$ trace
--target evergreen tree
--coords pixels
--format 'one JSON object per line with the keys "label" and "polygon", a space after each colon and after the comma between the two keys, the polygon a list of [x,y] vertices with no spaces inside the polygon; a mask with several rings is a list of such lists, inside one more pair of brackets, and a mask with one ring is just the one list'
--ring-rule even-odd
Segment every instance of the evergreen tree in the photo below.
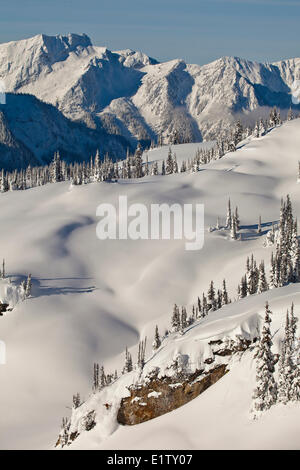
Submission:
{"label": "evergreen tree", "polygon": [[287,312],[286,317],[285,331],[285,335],[281,345],[281,353],[279,363],[279,369],[278,392],[278,398],[280,402],[286,404],[291,398],[293,379],[294,368],[292,359],[293,351],[292,331],[290,318],[288,310]]}
{"label": "evergreen tree", "polygon": [[227,228],[231,228],[232,217],[231,210],[231,206],[230,197],[228,201],[227,215],[226,220],[226,224],[225,224]]}
{"label": "evergreen tree", "polygon": [[251,257],[251,261],[248,269],[248,266],[247,269],[247,281],[248,295],[251,295],[256,293],[257,292],[258,284],[258,280],[259,274],[258,269],[256,265],[256,263],[252,253]]}
{"label": "evergreen tree", "polygon": [[182,333],[184,329],[187,328],[188,324],[187,319],[187,312],[185,307],[182,307],[181,316],[181,320],[180,329]]}
{"label": "evergreen tree", "polygon": [[155,332],[153,344],[153,349],[156,350],[161,346],[161,341],[159,333],[158,327],[156,324],[155,331]]}
{"label": "evergreen tree", "polygon": [[205,296],[203,292],[202,301],[202,317],[205,317],[208,313],[209,307],[208,309],[208,304],[206,296]]}
{"label": "evergreen tree", "polygon": [[229,303],[228,292],[227,294],[226,282],[224,278],[223,280],[222,297],[222,305],[226,305]]}
{"label": "evergreen tree", "polygon": [[126,345],[125,356],[125,364],[123,372],[126,373],[131,372],[133,370],[132,357]]}
{"label": "evergreen tree", "polygon": [[159,162],[155,161],[152,168],[152,175],[156,176],[156,174],[157,176],[159,172],[158,171],[158,163]]}
{"label": "evergreen tree", "polygon": [[32,288],[32,284],[31,275],[30,273],[27,278],[25,292],[25,296],[26,298],[30,297]]}
{"label": "evergreen tree", "polygon": [[261,216],[259,216],[259,218],[257,232],[258,233],[260,234],[262,232],[261,223]]}
{"label": "evergreen tree", "polygon": [[300,401],[300,340],[298,340],[293,344],[295,344],[294,349],[294,371],[292,380],[291,395],[291,400],[294,401]]}
{"label": "evergreen tree", "polygon": [[178,167],[177,159],[175,154],[174,153],[173,168],[173,173],[177,173],[179,172]]}
{"label": "evergreen tree", "polygon": [[214,285],[213,281],[211,281],[208,292],[207,296],[208,302],[208,310],[216,310],[216,302]]}
{"label": "evergreen tree", "polygon": [[277,287],[276,277],[276,266],[273,252],[272,251],[271,258],[270,276],[270,289]]}
{"label": "evergreen tree", "polygon": [[247,296],[248,294],[247,278],[246,275],[242,277],[239,287],[238,292],[239,298],[243,298]]}
{"label": "evergreen tree", "polygon": [[171,323],[172,330],[175,332],[178,332],[180,328],[180,314],[178,306],[175,303],[173,310],[172,318]]}
{"label": "evergreen tree", "polygon": [[141,144],[139,143],[136,150],[134,158],[135,173],[135,177],[138,178],[144,177],[143,176],[143,168],[142,153],[143,155]]}
{"label": "evergreen tree", "polygon": [[276,402],[277,396],[277,388],[274,376],[274,368],[275,362],[272,350],[272,337],[270,329],[272,311],[271,313],[268,303],[266,303],[264,324],[262,330],[260,339],[258,343],[255,355],[256,363],[256,387],[253,396],[253,407],[254,415],[257,416],[260,412],[268,409]]}
{"label": "evergreen tree", "polygon": [[22,300],[25,300],[26,296],[26,282],[27,281],[23,280],[20,285],[20,291]]}
{"label": "evergreen tree", "polygon": [[95,393],[99,388],[99,365],[98,363],[94,363],[93,376],[93,392]]}
{"label": "evergreen tree", "polygon": [[100,387],[103,388],[107,385],[106,375],[104,369],[103,365],[102,367],[101,365],[100,372]]}
{"label": "evergreen tree", "polygon": [[69,444],[69,439],[70,421],[69,422],[68,418],[62,418],[62,422],[60,434],[60,443],[62,447],[62,448],[67,445]]}
{"label": "evergreen tree", "polygon": [[219,289],[218,288],[217,295],[216,308],[219,309],[222,307],[222,291]]}
{"label": "evergreen tree", "polygon": [[263,134],[264,136],[266,131],[263,119],[260,119],[259,126],[259,137],[263,136]]}
{"label": "evergreen tree", "polygon": [[235,212],[235,216],[236,230],[239,230],[240,228],[240,221],[239,217],[238,208],[236,205]]}
{"label": "evergreen tree", "polygon": [[180,173],[183,173],[187,171],[187,167],[186,162],[184,159],[181,164]]}
{"label": "evergreen tree", "polygon": [[259,266],[258,282],[257,291],[259,294],[268,290],[268,284],[266,279],[264,263],[262,260]]}
{"label": "evergreen tree", "polygon": [[201,313],[202,309],[201,301],[199,295],[197,299],[198,310],[199,314]]}
{"label": "evergreen tree", "polygon": [[236,240],[237,238],[237,227],[236,218],[234,214],[231,218],[231,228],[230,235],[233,240]]}
{"label": "evergreen tree", "polygon": [[80,394],[78,393],[74,395],[73,396],[73,408],[76,409],[81,405],[81,401]]}
{"label": "evergreen tree", "polygon": [[147,338],[145,338],[145,339],[139,342],[138,359],[138,367],[142,370],[145,364],[145,358],[146,344]]}
{"label": "evergreen tree", "polygon": [[99,182],[101,181],[101,170],[100,155],[98,149],[95,156],[94,167],[94,181]]}
{"label": "evergreen tree", "polygon": [[238,120],[235,126],[234,135],[233,139],[235,147],[239,144],[238,143],[242,141],[243,137],[243,128],[240,121]]}
{"label": "evergreen tree", "polygon": [[287,116],[287,121],[290,121],[294,119],[293,111],[292,110],[290,106]]}
{"label": "evergreen tree", "polygon": [[57,151],[54,155],[54,157],[51,166],[52,182],[54,183],[62,181],[61,165],[60,156],[58,152]]}
{"label": "evergreen tree", "polygon": [[173,173],[173,159],[171,147],[170,146],[167,159],[166,164],[166,174],[168,175]]}

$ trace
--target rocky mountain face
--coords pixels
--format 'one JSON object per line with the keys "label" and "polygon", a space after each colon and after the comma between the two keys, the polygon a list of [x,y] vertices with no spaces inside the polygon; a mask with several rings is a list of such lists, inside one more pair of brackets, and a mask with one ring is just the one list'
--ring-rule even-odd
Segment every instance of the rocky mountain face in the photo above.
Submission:
{"label": "rocky mountain face", "polygon": [[[32,38],[0,45],[0,78],[4,82],[7,92],[32,94],[41,102],[53,105],[59,110],[61,119],[69,129],[73,122],[80,122],[82,131],[77,140],[81,140],[82,146],[69,142],[68,137],[59,134],[55,137],[55,122],[49,121],[50,131],[46,122],[40,121],[40,128],[46,129],[38,134],[34,130],[30,146],[23,140],[20,123],[11,110],[7,118],[5,105],[1,110],[10,125],[9,130],[13,139],[20,140],[19,145],[26,145],[23,157],[15,155],[15,164],[31,152],[35,159],[49,158],[46,153],[40,150],[45,147],[55,148],[58,141],[65,140],[65,152],[81,158],[90,158],[81,147],[86,148],[86,143],[92,136],[103,151],[115,151],[123,155],[127,147],[136,145],[137,141],[148,143],[162,135],[166,143],[176,130],[183,141],[195,141],[214,138],[221,132],[226,131],[234,120],[252,121],[268,112],[270,107],[277,105],[285,114],[291,104],[291,88],[295,79],[300,78],[300,59],[291,59],[272,64],[262,64],[237,58],[225,57],[203,66],[186,64],[182,59],[160,63],[142,53],[129,50],[113,52],[104,47],[93,46],[87,35],[71,34],[67,36],[54,36],[39,35]],[[29,129],[30,125],[25,112],[23,125]],[[43,134],[47,135],[47,139],[43,139]],[[7,147],[1,138],[1,144]],[[49,132],[53,138],[49,139]]]}
{"label": "rocky mountain face", "polygon": [[128,143],[126,139],[118,135],[108,135],[102,128],[96,129],[90,128],[84,123],[68,119],[54,106],[43,102],[28,94],[18,94],[6,93],[6,104],[0,105],[0,167],[9,170],[26,167],[30,165],[42,165],[51,161],[55,152],[59,151],[62,158],[69,162],[87,160],[96,153],[97,148],[116,156],[124,156]]}

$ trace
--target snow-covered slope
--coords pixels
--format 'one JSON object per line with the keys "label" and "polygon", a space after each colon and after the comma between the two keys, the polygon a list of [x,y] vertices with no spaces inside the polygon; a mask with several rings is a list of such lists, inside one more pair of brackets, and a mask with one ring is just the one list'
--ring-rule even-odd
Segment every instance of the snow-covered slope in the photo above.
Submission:
{"label": "snow-covered slope", "polygon": [[39,35],[32,38],[0,45],[0,77],[4,80],[7,91],[34,94],[37,98],[55,105],[69,118],[103,126],[111,134],[120,134],[134,142],[138,140],[148,142],[161,134],[167,139],[176,129],[184,141],[196,141],[213,138],[221,131],[226,130],[237,117],[250,122],[265,114],[269,108],[275,105],[286,113],[291,104],[291,86],[299,74],[300,59],[296,58],[272,64],[262,64],[232,57],[225,57],[203,66],[186,64],[182,59],[160,63],[142,53],[129,50],[111,52],[107,48],[94,46],[86,35],[71,34],[67,36],[54,36]]}
{"label": "snow-covered slope", "polygon": [[[97,410],[97,426],[89,432],[83,431],[71,445],[70,449],[234,449],[299,449],[299,430],[300,404],[277,405],[267,412],[258,420],[253,420],[251,414],[252,397],[255,386],[255,362],[252,350],[235,355],[229,362],[229,372],[216,383],[191,402],[169,413],[147,422],[133,426],[117,425],[114,409],[107,410],[103,404],[119,403],[119,397],[129,395],[126,386],[138,378],[138,372],[128,374],[117,381],[112,386],[95,396],[91,396],[85,404],[74,413],[73,426],[79,424],[82,417],[88,410]],[[235,339],[237,334],[248,339],[257,335],[257,327],[264,315],[264,301],[269,300],[273,313],[272,332],[274,336],[274,353],[279,352],[278,346],[283,337],[286,307],[294,300],[299,316],[300,300],[299,287],[295,285],[250,298],[225,307],[205,320],[201,320],[183,335],[173,335],[163,342],[161,349],[147,362],[145,374],[153,367],[160,367],[163,376],[167,364],[179,353],[188,355],[190,363],[196,368],[200,365],[202,360],[209,356],[209,342],[225,337]],[[215,367],[223,362],[228,363],[228,359],[219,357]]]}
{"label": "snow-covered slope", "polygon": [[[278,220],[280,197],[290,193],[296,217],[300,217],[299,187],[297,180],[300,120],[295,120],[275,129],[264,137],[255,139],[239,150],[207,165],[199,173],[149,177],[137,180],[123,180],[115,184],[103,183],[72,187],[64,182],[24,191],[1,193],[0,242],[7,264],[7,270],[17,279],[31,271],[33,278],[33,297],[17,305],[14,310],[0,319],[0,339],[6,342],[8,363],[0,368],[0,448],[44,448],[54,445],[62,416],[68,415],[73,393],[80,391],[83,397],[88,397],[92,384],[92,368],[94,362],[104,363],[107,370],[122,369],[124,362],[124,349],[128,344],[135,359],[139,337],[152,338],[155,324],[163,331],[168,327],[173,304],[192,305],[213,278],[218,288],[225,276],[231,297],[235,298],[237,284],[244,273],[246,256],[253,252],[257,260],[264,259],[268,265],[271,249],[263,246],[263,235],[257,235],[255,228],[260,213],[264,224]],[[184,251],[184,241],[111,240],[99,241],[96,237],[96,207],[103,202],[117,203],[119,195],[128,195],[128,202],[159,203],[205,203],[205,227],[214,226],[218,214],[224,223],[228,195],[239,208],[244,241],[231,241],[225,232],[206,232],[204,249],[197,252]],[[175,431],[178,437],[180,430],[173,420],[181,419],[185,430],[189,419],[196,427],[202,411],[206,423],[210,412],[213,418],[223,403],[230,405],[237,395],[226,396],[231,381],[228,375],[194,402],[170,414],[129,430],[124,445],[131,447],[152,447],[160,438],[165,447],[171,447]],[[227,317],[233,331],[240,320],[262,313],[265,299],[270,295],[271,308],[278,313],[278,326],[280,322],[279,313],[294,301],[297,314],[300,308],[297,284],[236,303],[226,317],[211,319],[209,334],[225,329]],[[250,383],[240,405],[233,412],[242,429],[253,426],[245,417],[251,388]],[[120,429],[105,443],[96,435],[87,436],[82,446],[116,446],[117,435],[123,438],[126,429]],[[211,431],[203,436],[203,447],[213,447],[218,438],[210,423]],[[200,441],[187,432],[187,437],[180,447],[201,446]],[[274,419],[265,418],[273,427],[274,420],[288,415],[289,411],[279,410]],[[245,383],[237,371],[232,379],[237,388]],[[211,392],[217,401],[224,397],[215,410],[208,397]],[[226,435],[227,447],[231,447],[236,435]],[[224,429],[227,410],[220,417],[220,430]],[[160,157],[157,150],[149,152],[149,160]],[[245,381],[251,359],[245,358]],[[149,440],[155,431],[157,441]],[[144,440],[139,442],[138,428]],[[203,335],[200,329],[194,339]],[[181,347],[179,338],[174,347]],[[294,429],[291,419],[291,438]],[[194,411],[199,404],[199,412]]]}

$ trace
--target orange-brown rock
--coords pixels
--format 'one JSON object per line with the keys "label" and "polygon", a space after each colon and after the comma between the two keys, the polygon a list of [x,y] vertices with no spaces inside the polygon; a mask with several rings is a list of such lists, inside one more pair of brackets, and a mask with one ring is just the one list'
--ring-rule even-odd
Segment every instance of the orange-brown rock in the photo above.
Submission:
{"label": "orange-brown rock", "polygon": [[119,423],[125,425],[132,425],[144,422],[162,415],[184,405],[199,395],[225,375],[227,371],[227,366],[223,364],[216,367],[206,374],[201,376],[202,371],[197,372],[187,379],[178,383],[174,383],[174,379],[166,377],[162,379],[153,379],[147,385],[131,388],[131,396],[122,399],[117,417]]}

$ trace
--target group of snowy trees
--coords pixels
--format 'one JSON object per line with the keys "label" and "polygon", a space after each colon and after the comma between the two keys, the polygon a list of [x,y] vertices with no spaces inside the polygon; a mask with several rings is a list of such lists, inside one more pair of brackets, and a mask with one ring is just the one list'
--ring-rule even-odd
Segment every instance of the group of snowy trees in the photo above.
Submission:
{"label": "group of snowy trees", "polygon": [[[198,149],[194,158],[181,162],[180,170],[175,156],[170,149],[166,161],[163,161],[160,170],[157,161],[151,164],[143,162],[142,156],[143,152],[139,143],[133,156],[128,153],[125,160],[114,161],[106,155],[102,161],[98,150],[95,158],[91,158],[89,162],[75,163],[68,164],[60,158],[59,152],[55,153],[54,157],[50,165],[35,167],[28,166],[26,170],[16,170],[9,172],[2,170],[0,177],[0,191],[5,192],[11,190],[21,190],[63,181],[71,181],[74,186],[93,182],[112,181],[123,179],[139,178],[150,175],[167,175],[180,172],[195,172],[200,170],[200,166],[223,157],[227,152],[235,151],[239,142],[250,136],[257,137],[265,134],[267,130],[281,123],[280,114],[275,107],[270,114],[269,120],[260,120],[252,129],[248,127],[244,128],[238,120],[229,136],[217,140],[215,147],[208,149]],[[181,142],[176,131],[170,143],[177,144]],[[288,115],[288,121],[294,118],[293,114],[291,110]]]}
{"label": "group of snowy trees", "polygon": [[297,319],[294,314],[294,305],[291,306],[291,312],[287,311],[284,337],[281,344],[280,353],[278,364],[278,381],[276,381],[275,374],[276,357],[272,351],[272,335],[270,327],[272,312],[270,311],[268,303],[266,303],[265,312],[265,318],[260,337],[256,347],[255,355],[256,363],[256,386],[253,395],[253,400],[252,411],[255,418],[259,416],[261,412],[268,409],[274,404],[300,401],[300,342],[297,336]]}
{"label": "group of snowy trees", "polygon": [[[113,374],[105,373],[104,366],[99,367],[99,363],[94,363],[93,376],[93,386],[92,388],[94,393],[100,390],[109,385],[118,379],[118,373],[116,369]],[[144,368],[145,362],[146,351],[147,337],[139,342],[137,363],[136,367],[141,370]],[[125,363],[123,368],[122,373],[123,374],[131,372],[134,369],[133,358],[126,345],[125,354]],[[155,338],[160,341],[159,333],[157,328],[157,334],[158,338]]]}
{"label": "group of snowy trees", "polygon": [[[264,260],[257,263],[253,255],[247,257],[246,266],[246,271],[237,287],[238,299],[241,299],[250,295],[259,294],[275,287],[280,287],[292,282],[300,282],[300,250],[297,232],[297,222],[293,216],[291,201],[288,194],[285,202],[281,202],[280,218],[278,226],[275,230],[274,224],[271,231],[267,235],[268,243],[276,244],[276,252],[271,256],[270,279],[268,283]],[[214,311],[231,302],[228,295],[225,280],[224,278],[222,289],[215,290],[214,281],[211,281],[206,296],[203,292],[201,299],[198,296],[197,304],[192,306],[192,310],[189,316],[187,313],[186,307],[182,306],[181,310],[175,303],[171,318],[171,331],[183,333],[186,328],[197,320],[206,316],[210,311]],[[230,199],[229,198],[225,228],[230,229],[231,237],[236,239],[240,224],[239,215],[237,206],[232,212]],[[257,232],[261,234],[261,217],[259,217]],[[216,229],[220,229],[220,224],[218,219]]]}
{"label": "group of snowy trees", "polygon": [[274,240],[272,240],[276,247],[275,255],[272,252],[270,278],[270,287],[280,287],[292,282],[299,282],[300,278],[300,253],[297,229],[297,220],[294,219],[292,211],[292,205],[289,195],[288,195],[285,202],[281,202],[279,226],[276,232],[272,231],[270,235],[274,234]]}
{"label": "group of snowy trees", "polygon": [[284,338],[281,344],[279,366],[278,374],[279,372],[278,385],[278,401],[285,404],[290,401],[300,401],[300,344],[299,337],[297,337],[297,324],[298,318],[295,317],[294,312],[294,306],[292,303],[290,314],[288,310],[286,316],[285,333]]}
{"label": "group of snowy trees", "polygon": [[230,230],[230,235],[232,239],[237,239],[238,237],[238,232],[240,229],[240,221],[238,207],[236,206],[234,212],[231,207],[231,201],[229,197],[228,202],[226,218],[225,226],[221,227],[219,216],[217,219],[217,223],[215,227],[214,228],[210,228],[210,230],[220,230],[221,228],[226,229]]}
{"label": "group of snowy trees", "polygon": [[30,297],[31,296],[32,284],[31,274],[29,274],[27,278],[27,279],[22,281],[20,287],[21,293],[23,300]]}
{"label": "group of snowy trees", "polygon": [[252,255],[247,258],[246,269],[246,273],[242,278],[238,288],[238,297],[242,298],[255,293],[260,293],[272,288],[281,287],[290,283],[300,282],[300,252],[297,228],[297,222],[293,216],[291,200],[288,194],[285,202],[281,201],[280,218],[277,228],[272,225],[272,229],[267,233],[267,243],[275,245],[275,255],[272,251],[269,281],[268,283],[265,270],[264,260],[258,266]]}
{"label": "group of snowy trees", "polygon": [[92,388],[94,393],[95,393],[103,388],[108,385],[109,385],[118,378],[117,370],[115,370],[114,374],[106,374],[104,368],[104,366],[99,367],[99,363],[94,363],[93,374],[93,386]]}
{"label": "group of snowy trees", "polygon": [[265,265],[263,259],[258,266],[252,254],[250,258],[247,256],[246,267],[246,273],[242,278],[237,290],[239,299],[246,297],[246,296],[267,291],[269,287],[266,276],[265,269]]}
{"label": "group of snowy trees", "polygon": [[[208,229],[211,231],[228,229],[230,232],[230,236],[233,240],[242,239],[242,233],[238,234],[240,228],[240,222],[239,211],[238,206],[236,206],[234,212],[231,207],[231,201],[229,197],[228,202],[225,226],[220,225],[220,219],[221,218],[217,217],[217,222],[215,226]],[[257,232],[258,234],[262,233],[261,218],[260,215],[258,219]]]}
{"label": "group of snowy trees", "polygon": [[[31,274],[29,274],[26,279],[24,279],[21,283],[19,287],[20,295],[21,293],[21,298],[24,300],[30,297],[31,296],[32,286],[32,281]],[[3,259],[2,264],[2,271],[0,268],[0,278],[2,279],[6,279],[6,268],[5,259]],[[10,278],[8,278],[9,283],[10,282]]]}
{"label": "group of snowy trees", "polygon": [[206,296],[203,292],[202,297],[203,298],[197,297],[197,305],[192,305],[192,310],[189,317],[187,313],[186,307],[182,306],[180,311],[179,307],[175,303],[173,310],[171,320],[171,331],[175,332],[179,332],[183,334],[185,329],[192,324],[197,320],[204,318],[208,315],[210,311],[214,311],[231,302],[228,295],[225,278],[223,281],[222,288],[216,291],[213,280],[210,282],[208,290]]}

